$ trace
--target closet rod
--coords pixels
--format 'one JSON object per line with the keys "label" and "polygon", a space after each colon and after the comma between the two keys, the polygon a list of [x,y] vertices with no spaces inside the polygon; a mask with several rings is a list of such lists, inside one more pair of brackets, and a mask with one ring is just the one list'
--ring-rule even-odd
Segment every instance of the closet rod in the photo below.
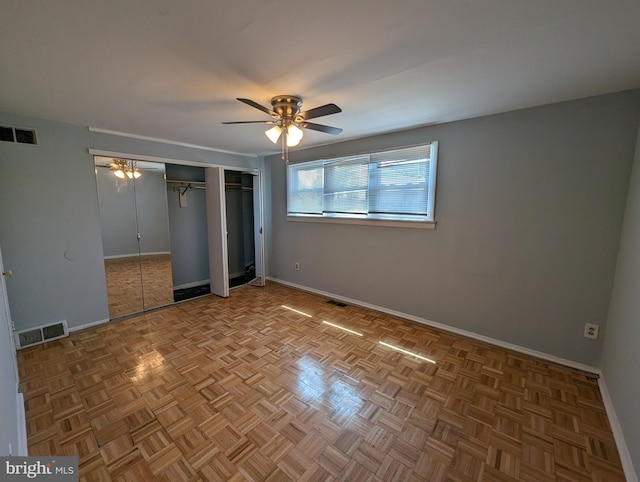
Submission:
{"label": "closet rod", "polygon": [[171,180],[167,180],[166,183],[168,187],[172,187],[174,189],[181,188],[185,188],[185,193],[189,188],[200,189],[206,189],[206,183],[199,181],[185,181]]}

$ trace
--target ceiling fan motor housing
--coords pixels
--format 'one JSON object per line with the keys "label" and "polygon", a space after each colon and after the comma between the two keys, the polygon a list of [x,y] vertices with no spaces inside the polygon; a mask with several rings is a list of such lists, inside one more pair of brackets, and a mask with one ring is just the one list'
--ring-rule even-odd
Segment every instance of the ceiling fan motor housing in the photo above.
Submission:
{"label": "ceiling fan motor housing", "polygon": [[273,107],[273,111],[282,119],[288,119],[293,121],[300,112],[302,104],[302,100],[300,97],[291,95],[277,95],[270,100]]}

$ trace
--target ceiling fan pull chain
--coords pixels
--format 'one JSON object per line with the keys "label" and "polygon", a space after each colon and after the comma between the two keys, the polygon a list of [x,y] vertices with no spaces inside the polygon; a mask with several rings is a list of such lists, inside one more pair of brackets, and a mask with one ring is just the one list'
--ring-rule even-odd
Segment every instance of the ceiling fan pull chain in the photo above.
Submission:
{"label": "ceiling fan pull chain", "polygon": [[282,160],[284,160],[286,165],[287,163],[288,165],[288,145],[286,141],[287,133],[286,124],[283,129],[282,136],[281,135],[282,147]]}

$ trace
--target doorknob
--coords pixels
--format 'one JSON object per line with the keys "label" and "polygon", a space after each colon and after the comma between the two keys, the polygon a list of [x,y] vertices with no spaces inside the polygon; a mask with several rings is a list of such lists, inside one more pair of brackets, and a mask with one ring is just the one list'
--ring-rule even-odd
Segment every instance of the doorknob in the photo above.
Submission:
{"label": "doorknob", "polygon": [[2,274],[4,276],[12,276],[12,270],[6,270],[8,271],[3,271]]}

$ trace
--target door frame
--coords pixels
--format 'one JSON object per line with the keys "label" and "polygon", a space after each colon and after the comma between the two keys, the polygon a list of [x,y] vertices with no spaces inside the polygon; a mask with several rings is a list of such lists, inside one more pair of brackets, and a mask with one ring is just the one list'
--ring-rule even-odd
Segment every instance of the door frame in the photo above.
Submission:
{"label": "door frame", "polygon": [[0,296],[2,296],[4,304],[4,309],[1,316],[6,318],[6,323],[3,323],[7,330],[11,345],[13,366],[16,384],[19,384],[19,374],[17,362],[17,351],[15,343],[13,323],[10,311],[8,296],[5,279],[5,274],[1,248],[0,249],[0,273],[2,273],[0,276]]}
{"label": "door frame", "polygon": [[220,167],[205,167],[207,228],[208,235],[209,257],[210,291],[218,296],[229,297],[229,280],[226,215],[226,205],[224,175],[224,168]]}

